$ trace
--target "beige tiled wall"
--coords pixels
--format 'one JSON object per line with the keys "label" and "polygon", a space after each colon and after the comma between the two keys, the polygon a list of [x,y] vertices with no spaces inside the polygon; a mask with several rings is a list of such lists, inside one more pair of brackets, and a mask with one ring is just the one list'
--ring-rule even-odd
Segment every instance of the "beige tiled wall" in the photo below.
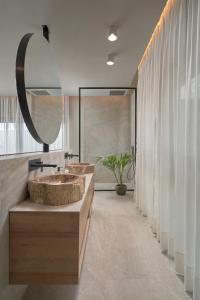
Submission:
{"label": "beige tiled wall", "polygon": [[[81,157],[82,161],[95,163],[98,156],[103,156],[114,153],[131,152],[131,101],[130,96],[82,96],[81,99],[81,152]],[[72,95],[69,99],[69,125],[70,131],[69,140],[70,148],[74,154],[78,154],[78,137],[79,133],[78,128],[78,112],[79,106],[78,97]],[[114,184],[113,174],[99,163],[95,167],[95,182],[99,184],[104,184],[104,188],[109,188],[106,184]],[[125,177],[124,179],[127,184],[130,181]]]}
{"label": "beige tiled wall", "polygon": [[[45,163],[54,163],[60,166],[64,166],[64,154],[61,150],[57,152],[43,153],[26,154],[13,156],[0,157],[0,300],[20,300],[26,288],[26,286],[9,285],[9,234],[8,217],[9,209],[17,203],[25,199],[27,194],[27,181],[32,178],[41,174],[40,170],[28,172],[28,162],[30,159],[39,158]],[[45,168],[43,173],[51,173],[56,171],[51,168]]]}

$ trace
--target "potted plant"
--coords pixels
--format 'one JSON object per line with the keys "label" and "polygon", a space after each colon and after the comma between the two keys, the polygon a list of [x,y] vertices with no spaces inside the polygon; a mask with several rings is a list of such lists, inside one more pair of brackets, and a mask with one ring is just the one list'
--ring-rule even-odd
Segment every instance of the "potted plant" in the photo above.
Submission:
{"label": "potted plant", "polygon": [[125,168],[131,164],[133,160],[133,158],[131,154],[127,153],[123,153],[121,154],[112,154],[105,157],[99,157],[97,160],[97,162],[101,162],[101,164],[111,171],[113,174],[115,178],[117,183],[116,186],[116,191],[118,195],[125,195],[127,190],[127,187],[123,182]]}

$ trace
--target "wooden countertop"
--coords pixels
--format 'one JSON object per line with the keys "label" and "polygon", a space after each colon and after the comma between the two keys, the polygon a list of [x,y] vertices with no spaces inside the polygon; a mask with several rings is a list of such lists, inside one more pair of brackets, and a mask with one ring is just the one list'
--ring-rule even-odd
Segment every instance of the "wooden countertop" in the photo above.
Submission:
{"label": "wooden countertop", "polygon": [[9,210],[11,212],[80,212],[80,211],[85,199],[87,191],[93,177],[93,173],[89,173],[91,174],[85,174],[85,192],[81,200],[70,204],[59,206],[53,206],[37,204],[32,202],[28,199],[25,199],[27,200],[21,202]]}

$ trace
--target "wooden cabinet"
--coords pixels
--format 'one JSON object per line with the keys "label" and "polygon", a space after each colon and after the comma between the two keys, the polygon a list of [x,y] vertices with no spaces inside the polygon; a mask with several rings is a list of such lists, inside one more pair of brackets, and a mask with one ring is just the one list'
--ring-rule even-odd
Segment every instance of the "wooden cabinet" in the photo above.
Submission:
{"label": "wooden cabinet", "polygon": [[10,284],[77,284],[79,281],[86,243],[91,215],[91,210],[94,191],[93,174],[86,174],[86,188],[82,200],[75,203],[64,206],[54,207],[36,204],[29,201],[25,201],[19,204],[10,210],[9,216],[10,228]]}

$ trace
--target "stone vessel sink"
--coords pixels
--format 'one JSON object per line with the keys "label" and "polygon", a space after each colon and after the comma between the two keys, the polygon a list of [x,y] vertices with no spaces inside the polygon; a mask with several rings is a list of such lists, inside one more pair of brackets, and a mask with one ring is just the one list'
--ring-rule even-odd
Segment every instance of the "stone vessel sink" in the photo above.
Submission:
{"label": "stone vessel sink", "polygon": [[56,174],[54,175],[42,176],[28,182],[28,188],[30,195],[30,199],[34,202],[40,204],[51,205],[53,206],[64,205],[75,202],[81,200],[82,196],[85,191],[85,177],[72,174]]}
{"label": "stone vessel sink", "polygon": [[70,173],[77,174],[83,174],[94,173],[95,164],[94,166],[94,164],[86,163],[70,163],[72,164],[68,164],[68,168]]}

